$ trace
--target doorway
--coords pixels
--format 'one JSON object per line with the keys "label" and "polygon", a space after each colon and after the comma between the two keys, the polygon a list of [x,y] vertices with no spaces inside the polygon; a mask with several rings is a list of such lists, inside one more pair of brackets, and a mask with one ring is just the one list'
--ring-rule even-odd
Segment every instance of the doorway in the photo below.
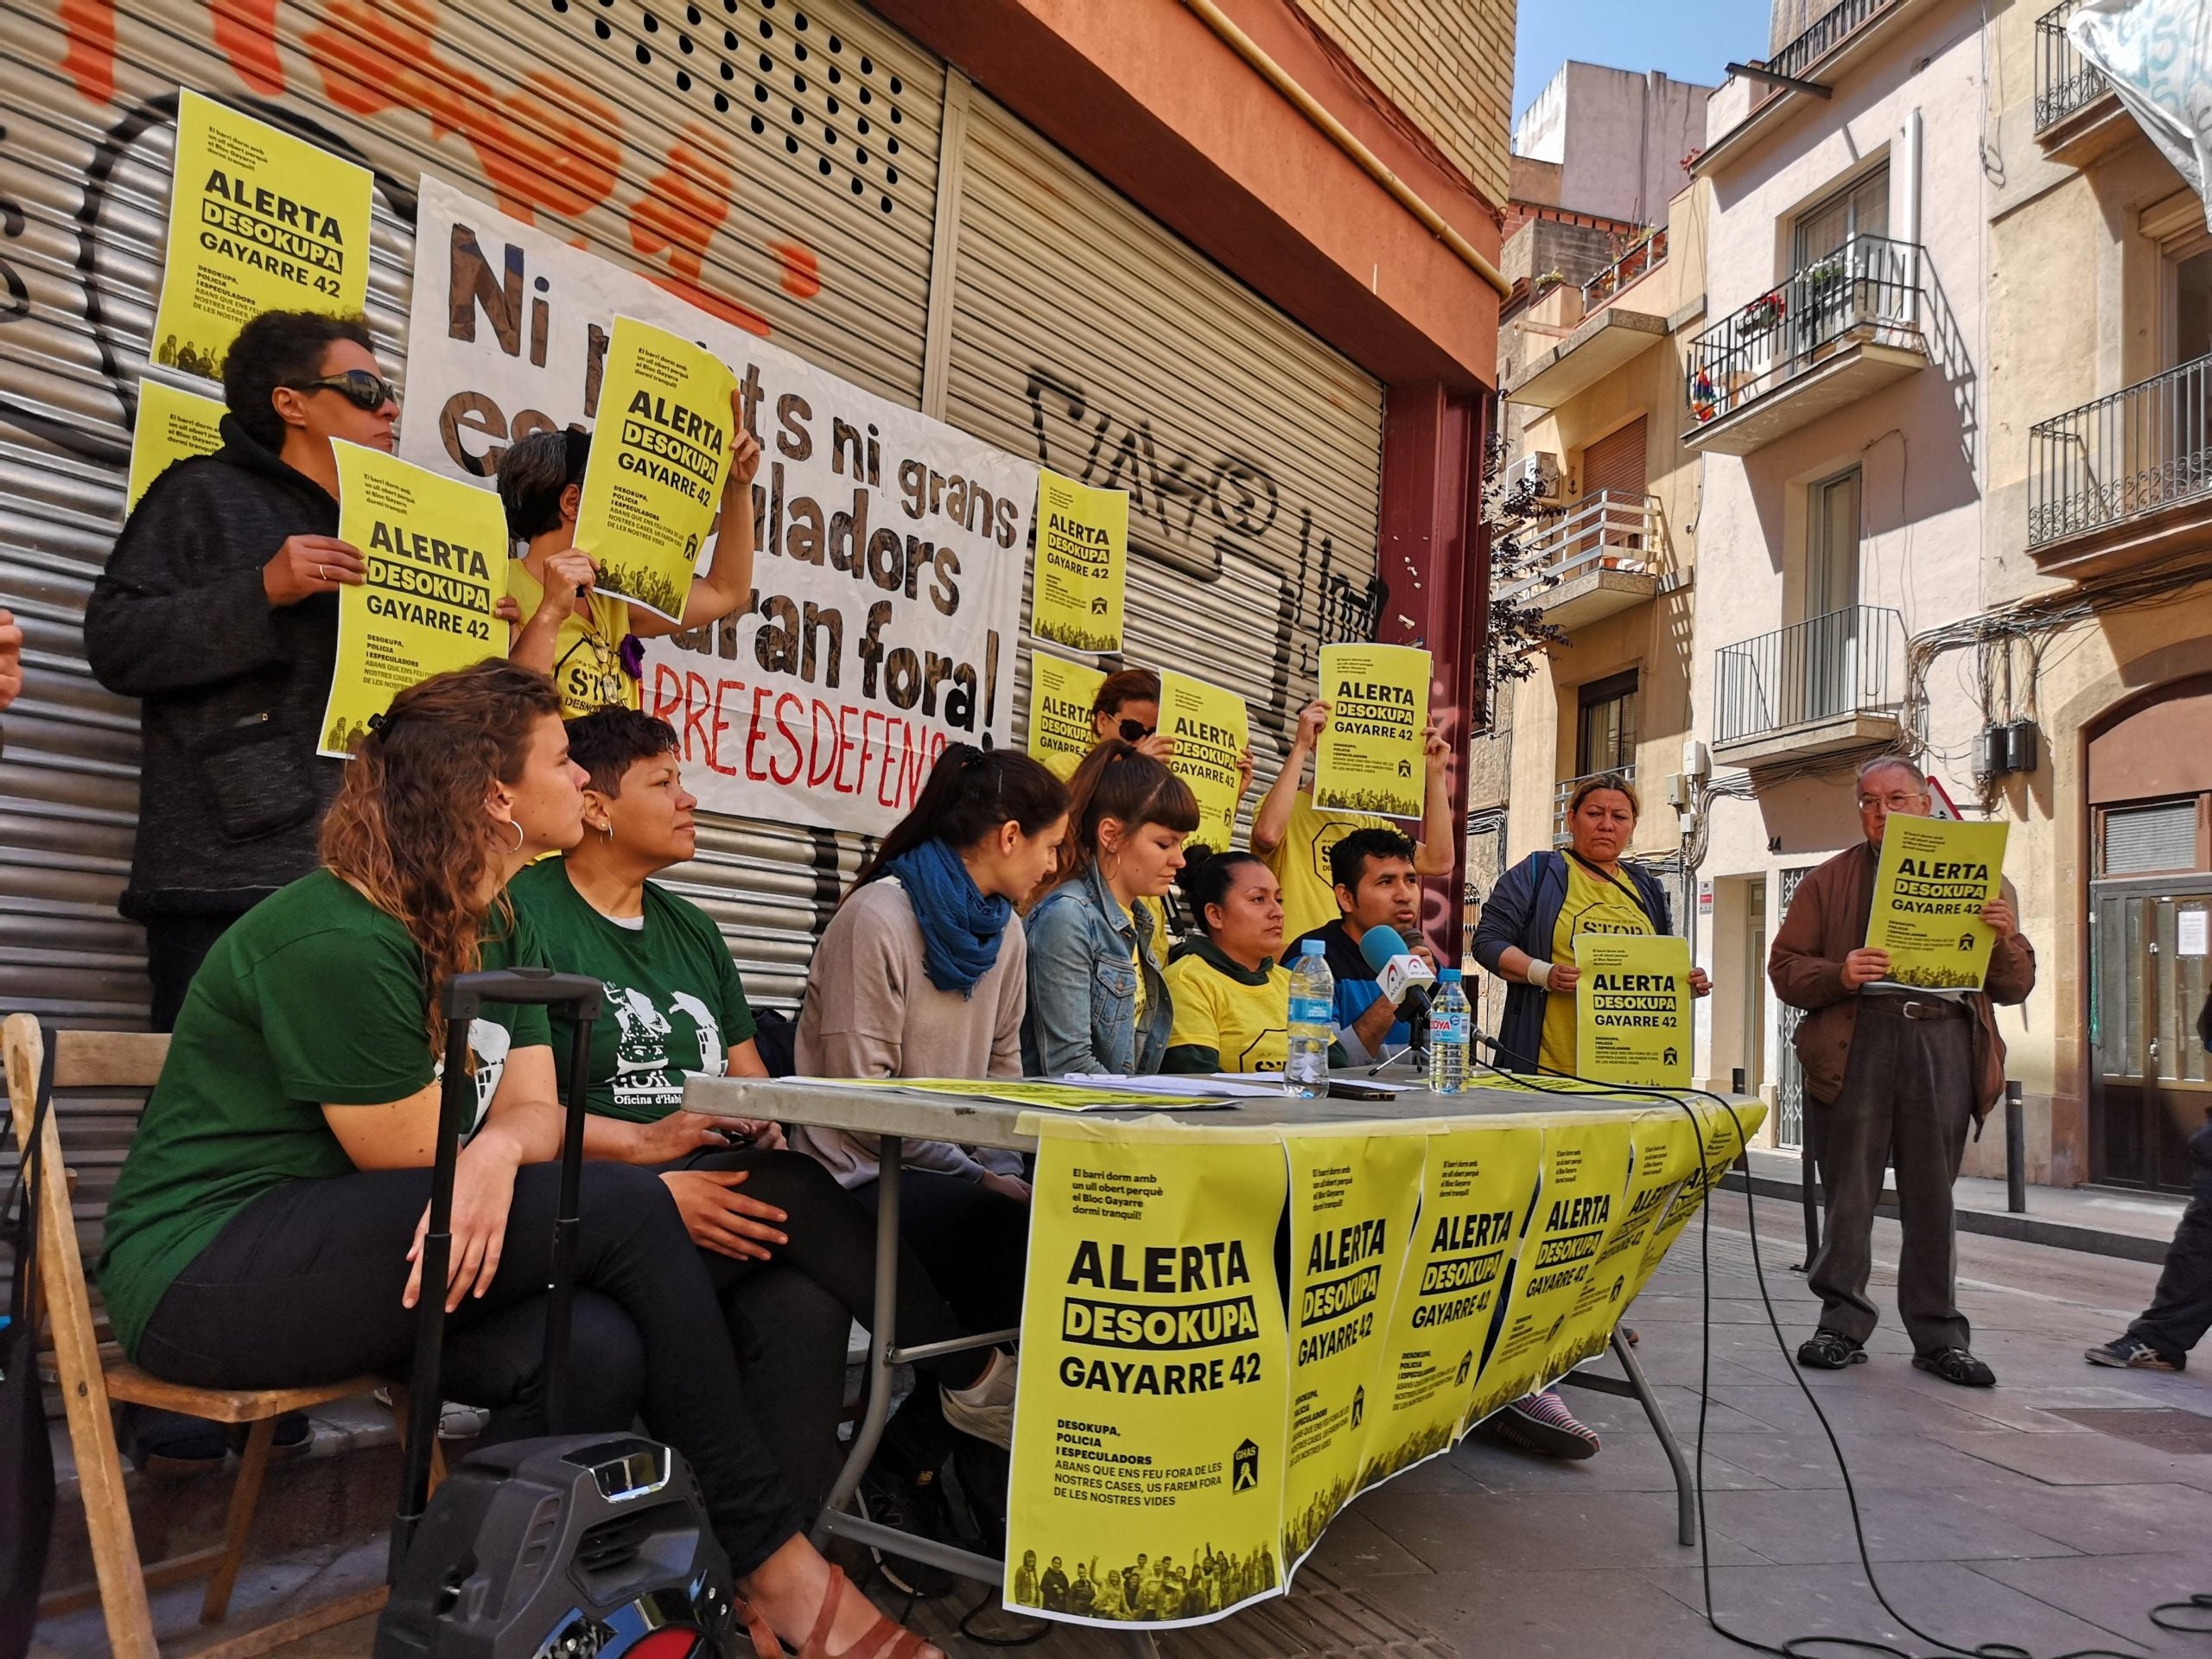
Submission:
{"label": "doorway", "polygon": [[2192,1175],[2187,1142],[2212,1108],[2212,1081],[2196,1023],[2206,1000],[2208,961],[2212,961],[2212,877],[2201,875],[2152,881],[2100,881],[2092,887],[2090,913],[2092,1001],[2090,1014],[2095,1121],[2093,1175],[2100,1182],[2156,1191],[2187,1192]]}
{"label": "doorway", "polygon": [[[1763,877],[1749,882],[1745,893],[1742,1020],[1746,1086],[1754,1095],[1762,1089],[1765,1077],[1765,1031],[1770,990],[1766,974],[1767,945],[1766,880]],[[1779,1147],[1797,1147],[1799,1126],[1777,1116],[1773,1141]]]}

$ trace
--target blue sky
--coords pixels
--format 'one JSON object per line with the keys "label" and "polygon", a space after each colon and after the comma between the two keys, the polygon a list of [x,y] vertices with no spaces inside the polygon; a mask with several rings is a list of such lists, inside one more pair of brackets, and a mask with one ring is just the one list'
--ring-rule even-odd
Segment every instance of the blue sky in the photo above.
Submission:
{"label": "blue sky", "polygon": [[1515,119],[1567,60],[1573,59],[1631,70],[1662,70],[1674,79],[1718,86],[1725,62],[1765,53],[1771,7],[1769,0],[1523,0],[1518,14],[1514,103]]}

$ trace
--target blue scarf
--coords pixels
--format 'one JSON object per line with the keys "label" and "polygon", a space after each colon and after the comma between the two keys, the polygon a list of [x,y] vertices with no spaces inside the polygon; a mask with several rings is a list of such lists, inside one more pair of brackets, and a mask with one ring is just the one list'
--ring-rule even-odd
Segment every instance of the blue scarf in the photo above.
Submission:
{"label": "blue scarf", "polygon": [[933,837],[887,862],[886,872],[897,877],[909,896],[922,934],[925,976],[934,988],[970,997],[976,983],[997,960],[1001,938],[1013,914],[1013,904],[1002,896],[983,894],[957,854],[946,842]]}

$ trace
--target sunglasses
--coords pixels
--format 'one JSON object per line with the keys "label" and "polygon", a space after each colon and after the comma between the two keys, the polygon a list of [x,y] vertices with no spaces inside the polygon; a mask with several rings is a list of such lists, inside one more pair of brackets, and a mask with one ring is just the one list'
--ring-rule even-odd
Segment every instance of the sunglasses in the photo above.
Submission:
{"label": "sunglasses", "polygon": [[399,400],[397,387],[380,376],[362,369],[350,369],[338,373],[304,380],[284,383],[289,389],[304,392],[326,390],[336,391],[364,411],[375,412],[388,402],[397,406]]}
{"label": "sunglasses", "polygon": [[1122,740],[1132,743],[1136,743],[1156,732],[1156,727],[1147,727],[1133,719],[1122,719],[1118,723],[1119,734]]}

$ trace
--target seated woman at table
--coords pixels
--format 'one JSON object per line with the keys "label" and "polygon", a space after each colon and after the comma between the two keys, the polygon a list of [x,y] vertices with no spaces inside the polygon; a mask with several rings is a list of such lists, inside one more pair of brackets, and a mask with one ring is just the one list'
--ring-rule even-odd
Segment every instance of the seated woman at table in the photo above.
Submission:
{"label": "seated woman at table", "polygon": [[[585,772],[582,840],[563,856],[532,864],[510,883],[510,897],[550,968],[600,979],[608,995],[593,1034],[587,1156],[652,1168],[671,1194],[730,1318],[754,1409],[805,1509],[819,1507],[842,1461],[837,1440],[850,1322],[873,1320],[874,1226],[871,1213],[813,1159],[787,1149],[774,1122],[714,1117],[682,1109],[686,1074],[767,1076],[753,1039],[754,1019],[725,942],[710,916],[650,877],[696,855],[695,798],[683,789],[677,737],[669,723],[632,709],[608,707],[568,723],[570,759]],[[965,1351],[920,1364],[943,1388],[944,1416],[955,1427],[1003,1446],[1009,1443],[1015,1362],[999,1351]],[[902,1342],[921,1345],[969,1334],[912,1252],[900,1274],[897,1331]],[[555,1065],[565,1098],[574,1020],[556,1010],[551,1021]]]}
{"label": "seated woman at table", "polygon": [[1161,1069],[1173,1024],[1173,1001],[1160,963],[1160,919],[1150,904],[1167,894],[1185,862],[1183,842],[1199,823],[1196,801],[1184,780],[1125,741],[1103,741],[1086,757],[1070,784],[1070,834],[1058,861],[1055,884],[1027,915],[1029,1006],[1021,1032],[1024,1066],[1033,1075],[1153,1073]]}
{"label": "seated woman at table", "polygon": [[[123,1346],[152,1374],[193,1386],[251,1389],[311,1386],[361,1374],[403,1375],[416,1342],[419,1260],[440,1105],[441,988],[455,973],[541,962],[534,938],[505,901],[505,883],[533,857],[574,844],[581,833],[582,773],[569,760],[557,692],[543,675],[492,660],[403,690],[360,746],[321,831],[324,868],[278,891],[225,934],[194,980],[113,1195],[99,1276]],[[754,1427],[712,1286],[666,1188],[646,1171],[588,1162],[575,1258],[574,1344],[566,1432],[622,1432],[639,1416],[690,1462],[745,1595],[758,1651],[805,1637],[808,1659],[891,1635],[886,1621],[810,1546],[776,1459]],[[457,1160],[448,1282],[444,1374],[454,1395],[491,1406],[493,1439],[544,1434],[540,1361],[563,1129],[544,1011],[496,1005],[470,1027],[480,1122]],[[893,1652],[917,1652],[919,1640],[899,1631]]]}
{"label": "seated woman at table", "polygon": [[[1190,848],[1179,882],[1198,930],[1173,950],[1165,975],[1173,1008],[1173,1025],[1161,1070],[1166,1072],[1282,1072],[1287,1058],[1289,971],[1279,960],[1284,939],[1284,911],[1281,886],[1264,861],[1249,851],[1215,853],[1201,845]],[[1348,1063],[1332,1045],[1332,1064]]]}

